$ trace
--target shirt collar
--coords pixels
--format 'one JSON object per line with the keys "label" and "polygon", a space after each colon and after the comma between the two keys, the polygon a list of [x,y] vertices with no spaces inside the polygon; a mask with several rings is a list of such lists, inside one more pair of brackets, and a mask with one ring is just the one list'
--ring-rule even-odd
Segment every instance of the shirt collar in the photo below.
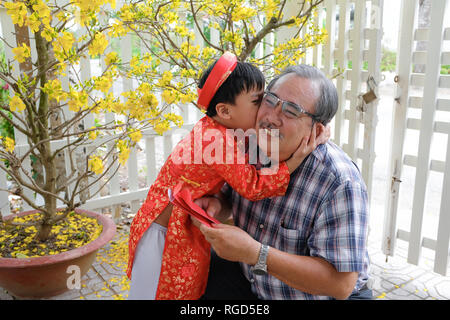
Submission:
{"label": "shirt collar", "polygon": [[321,162],[323,161],[327,152],[327,147],[326,145],[327,143],[323,144],[321,144],[316,147],[316,149],[310,154],[312,155]]}

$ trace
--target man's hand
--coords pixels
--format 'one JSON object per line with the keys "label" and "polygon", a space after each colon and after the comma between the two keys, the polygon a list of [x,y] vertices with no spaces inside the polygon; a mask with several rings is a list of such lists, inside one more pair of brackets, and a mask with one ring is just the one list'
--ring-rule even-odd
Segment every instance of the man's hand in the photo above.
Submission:
{"label": "man's hand", "polygon": [[[255,240],[243,230],[237,227],[226,224],[214,224],[212,228],[203,224],[197,219],[191,216],[192,223],[198,227],[212,247],[221,258],[231,261],[237,261],[252,265],[256,264],[259,255],[260,243]],[[215,197],[202,197],[193,201],[208,213],[211,216],[222,222],[226,221],[230,216],[231,210],[226,202],[221,202],[221,200]]]}
{"label": "man's hand", "polygon": [[218,256],[227,260],[241,262],[251,265],[256,264],[258,259],[261,244],[255,240],[243,230],[238,227],[225,224],[215,224],[211,227],[201,224],[199,228]]}

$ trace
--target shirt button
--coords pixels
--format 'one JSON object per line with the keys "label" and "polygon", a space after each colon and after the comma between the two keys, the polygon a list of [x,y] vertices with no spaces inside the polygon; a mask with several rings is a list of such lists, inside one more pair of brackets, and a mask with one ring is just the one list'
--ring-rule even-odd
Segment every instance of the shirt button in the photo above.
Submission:
{"label": "shirt button", "polygon": [[261,230],[262,229],[264,228],[264,224],[260,224],[259,226]]}
{"label": "shirt button", "polygon": [[250,278],[250,282],[253,283],[256,281],[252,278],[251,280]]}

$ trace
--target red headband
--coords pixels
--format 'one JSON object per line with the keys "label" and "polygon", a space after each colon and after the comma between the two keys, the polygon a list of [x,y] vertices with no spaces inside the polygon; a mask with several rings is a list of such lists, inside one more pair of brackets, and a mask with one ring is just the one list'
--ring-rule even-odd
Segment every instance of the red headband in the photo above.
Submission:
{"label": "red headband", "polygon": [[237,59],[235,55],[229,52],[225,52],[219,59],[214,66],[209,75],[202,88],[198,90],[198,99],[197,103],[198,107],[202,109],[207,110],[210,102],[218,89],[228,77],[235,68],[237,64]]}

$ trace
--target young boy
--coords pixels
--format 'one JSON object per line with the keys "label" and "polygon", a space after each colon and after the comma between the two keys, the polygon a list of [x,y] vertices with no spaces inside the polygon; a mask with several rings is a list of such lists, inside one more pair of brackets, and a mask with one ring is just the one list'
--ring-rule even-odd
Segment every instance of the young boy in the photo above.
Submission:
{"label": "young boy", "polygon": [[[197,122],[189,135],[179,142],[161,169],[156,181],[151,187],[144,203],[133,220],[130,230],[128,275],[132,280],[128,299],[198,299],[203,294],[208,276],[210,253],[210,246],[198,229],[192,224],[187,212],[169,203],[168,190],[180,185],[188,189],[193,199],[218,192],[225,181],[244,197],[253,201],[269,197],[284,195],[289,182],[290,173],[296,169],[304,159],[316,146],[315,137],[303,142],[290,159],[280,163],[277,174],[264,175],[252,165],[248,164],[248,155],[244,155],[242,150],[235,145],[235,139],[226,138],[226,129],[241,129],[246,130],[254,128],[257,114],[265,84],[264,77],[260,70],[251,64],[239,62],[233,54],[226,53],[206,70],[200,80],[198,106],[206,110],[206,116]],[[213,158],[224,160],[212,162],[203,158],[203,151],[212,143],[222,143],[222,159],[216,153]],[[176,156],[182,153],[198,161],[175,161]],[[233,150],[234,163],[227,163],[227,150]],[[212,129],[214,133],[214,140],[204,138]],[[235,163],[242,155],[247,161],[243,164]],[[199,140],[198,132],[202,133]]]}

